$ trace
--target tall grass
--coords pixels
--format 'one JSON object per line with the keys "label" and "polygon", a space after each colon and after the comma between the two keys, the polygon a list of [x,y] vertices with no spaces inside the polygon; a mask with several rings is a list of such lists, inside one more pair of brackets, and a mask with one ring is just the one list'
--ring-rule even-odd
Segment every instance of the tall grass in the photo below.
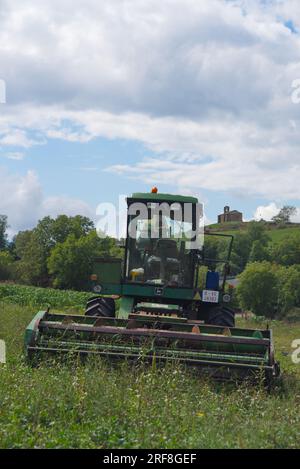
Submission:
{"label": "tall grass", "polygon": [[0,301],[25,306],[35,306],[41,308],[46,308],[49,306],[56,308],[65,307],[83,307],[90,296],[91,298],[91,293],[68,290],[61,290],[18,285],[7,283],[0,283]]}
{"label": "tall grass", "polygon": [[5,448],[220,448],[295,448],[299,446],[300,426],[300,405],[299,368],[290,361],[290,339],[300,337],[300,325],[293,329],[278,322],[273,323],[278,357],[283,359],[282,365],[286,374],[285,385],[269,395],[262,386],[230,386],[207,382],[183,369],[170,365],[162,369],[153,369],[149,367],[130,367],[125,363],[114,367],[103,361],[89,361],[84,365],[72,361],[62,364],[43,363],[39,368],[30,368],[23,360],[23,336],[25,327],[35,312],[36,308],[0,303],[0,338],[5,339],[7,346],[7,365],[0,365],[0,447]]}

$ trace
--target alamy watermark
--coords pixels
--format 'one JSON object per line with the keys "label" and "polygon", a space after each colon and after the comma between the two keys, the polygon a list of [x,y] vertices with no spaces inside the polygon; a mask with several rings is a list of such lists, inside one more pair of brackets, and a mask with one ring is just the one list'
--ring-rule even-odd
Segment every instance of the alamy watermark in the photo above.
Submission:
{"label": "alamy watermark", "polygon": [[0,340],[0,364],[2,364],[6,363],[6,345],[4,340]]}
{"label": "alamy watermark", "polygon": [[2,79],[0,79],[0,104],[5,104],[6,102],[6,84],[4,80]]}
{"label": "alamy watermark", "polygon": [[102,203],[97,206],[96,214],[99,219],[96,225],[98,236],[102,238],[106,236],[110,236],[119,239],[127,237],[133,239],[166,239],[170,238],[180,239],[184,239],[189,249],[202,249],[204,238],[204,223],[203,204],[187,202],[182,203],[176,202],[160,202],[148,200],[144,202],[138,201],[132,201],[128,207],[128,225],[126,225],[127,215],[126,216],[127,206],[125,200],[126,196],[120,196],[118,209],[113,203]]}
{"label": "alamy watermark", "polygon": [[291,359],[294,364],[300,364],[300,339],[296,339],[292,341],[291,347],[296,350],[294,350],[291,355]]}
{"label": "alamy watermark", "polygon": [[296,104],[300,104],[300,78],[296,79],[292,82],[292,87],[293,91],[291,97],[292,103]]}

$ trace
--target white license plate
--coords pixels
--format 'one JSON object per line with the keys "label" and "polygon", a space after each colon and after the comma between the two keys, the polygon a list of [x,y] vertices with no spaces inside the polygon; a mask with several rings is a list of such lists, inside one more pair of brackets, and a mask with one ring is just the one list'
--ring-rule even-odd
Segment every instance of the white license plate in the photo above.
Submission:
{"label": "white license plate", "polygon": [[219,301],[219,291],[208,290],[204,290],[202,294],[202,301],[205,302],[214,303],[218,303]]}

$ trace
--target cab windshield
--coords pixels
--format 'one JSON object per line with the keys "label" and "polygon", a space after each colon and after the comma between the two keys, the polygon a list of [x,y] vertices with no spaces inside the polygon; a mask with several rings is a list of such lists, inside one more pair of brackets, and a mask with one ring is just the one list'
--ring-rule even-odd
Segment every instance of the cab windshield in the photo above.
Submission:
{"label": "cab windshield", "polygon": [[128,247],[126,263],[126,280],[129,282],[179,287],[193,287],[195,252],[193,242],[197,238],[196,229],[196,215],[195,204],[189,208],[190,213],[183,213],[188,211],[183,204],[169,204],[165,203],[163,207],[157,203],[147,203],[147,209],[137,217],[134,213],[128,217]]}

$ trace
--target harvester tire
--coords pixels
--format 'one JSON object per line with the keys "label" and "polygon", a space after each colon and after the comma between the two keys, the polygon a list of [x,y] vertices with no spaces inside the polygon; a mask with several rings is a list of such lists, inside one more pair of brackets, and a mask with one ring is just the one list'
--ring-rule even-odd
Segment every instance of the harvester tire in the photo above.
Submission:
{"label": "harvester tire", "polygon": [[88,300],[86,307],[85,315],[88,316],[111,317],[115,317],[115,301],[111,298],[97,297],[95,297]]}
{"label": "harvester tire", "polygon": [[235,327],[235,311],[232,309],[228,307],[224,306],[220,306],[220,307],[213,308],[209,313],[208,319],[206,322],[207,324],[212,325],[228,327]]}

